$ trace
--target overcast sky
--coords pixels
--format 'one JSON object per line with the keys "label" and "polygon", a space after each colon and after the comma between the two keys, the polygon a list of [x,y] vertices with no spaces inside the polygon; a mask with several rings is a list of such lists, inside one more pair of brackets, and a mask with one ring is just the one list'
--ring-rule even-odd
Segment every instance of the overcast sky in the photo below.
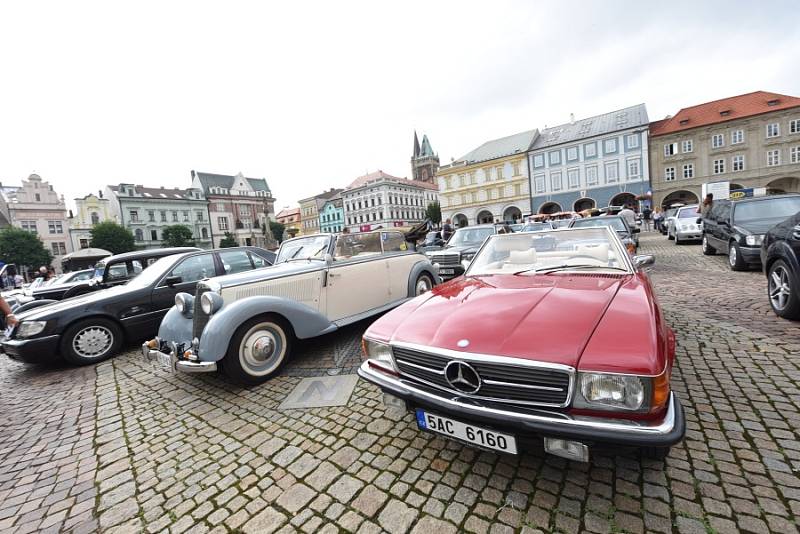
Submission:
{"label": "overcast sky", "polygon": [[724,2],[558,1],[398,2],[157,2],[5,2],[0,9],[0,182],[10,186],[36,171],[69,200],[118,182],[189,187],[190,169],[267,178],[276,199],[276,210],[330,187],[346,185],[357,176],[379,169],[398,176],[409,176],[413,129],[428,135],[443,164],[490,139],[568,121],[570,112],[581,118],[645,102],[651,121],[701,102],[758,90],[800,95],[800,35],[796,1]]}

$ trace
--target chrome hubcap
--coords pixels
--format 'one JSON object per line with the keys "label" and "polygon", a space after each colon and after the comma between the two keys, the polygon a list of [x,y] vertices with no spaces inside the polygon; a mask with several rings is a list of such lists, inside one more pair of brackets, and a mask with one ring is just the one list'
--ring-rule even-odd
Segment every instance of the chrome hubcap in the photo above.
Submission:
{"label": "chrome hubcap", "polygon": [[114,340],[113,335],[109,329],[101,326],[90,326],[80,331],[73,339],[72,345],[75,352],[80,356],[89,358],[101,356],[108,351]]}
{"label": "chrome hubcap", "polygon": [[729,261],[731,266],[735,266],[737,259],[737,252],[736,248],[732,246],[730,249],[729,254]]}
{"label": "chrome hubcap", "polygon": [[254,326],[243,337],[239,350],[240,360],[244,369],[253,376],[260,376],[268,374],[278,367],[285,356],[286,348],[286,336],[279,326],[271,322],[266,322]]}
{"label": "chrome hubcap", "polygon": [[769,297],[774,308],[778,310],[783,310],[788,303],[791,293],[791,289],[789,283],[789,276],[785,268],[779,266],[774,269],[771,274],[769,280]]}
{"label": "chrome hubcap", "polygon": [[416,286],[416,295],[420,295],[430,290],[432,285],[428,279],[423,277],[418,280]]}

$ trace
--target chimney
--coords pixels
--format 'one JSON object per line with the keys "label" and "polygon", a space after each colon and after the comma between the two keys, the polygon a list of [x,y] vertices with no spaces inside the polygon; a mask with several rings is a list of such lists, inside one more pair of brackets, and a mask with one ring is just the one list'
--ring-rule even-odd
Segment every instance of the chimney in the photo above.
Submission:
{"label": "chimney", "polygon": [[103,192],[102,190],[98,190],[98,194],[99,198],[103,199]]}
{"label": "chimney", "polygon": [[574,113],[570,113],[570,124],[574,124],[575,121],[574,117]]}
{"label": "chimney", "polygon": [[70,208],[69,213],[69,217],[70,219],[74,218],[73,212]]}

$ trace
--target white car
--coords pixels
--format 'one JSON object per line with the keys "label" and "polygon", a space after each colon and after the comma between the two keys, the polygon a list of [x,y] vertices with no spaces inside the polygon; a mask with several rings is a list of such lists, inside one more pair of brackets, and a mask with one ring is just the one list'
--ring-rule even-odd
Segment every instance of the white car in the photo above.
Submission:
{"label": "white car", "polygon": [[163,319],[156,338],[145,343],[141,349],[147,360],[158,363],[170,371],[199,372],[217,371],[218,363],[229,377],[240,383],[257,384],[273,376],[290,355],[294,339],[306,339],[332,332],[340,327],[386,311],[430,289],[440,281],[438,271],[424,255],[409,250],[403,233],[396,231],[375,231],[355,234],[320,234],[295,238],[284,242],[279,251],[274,266],[200,281],[197,285],[196,294],[180,293],[175,296],[175,305]]}
{"label": "white car", "polygon": [[674,214],[667,219],[667,233],[668,239],[674,240],[676,245],[689,241],[700,241],[702,238],[702,222],[698,222],[698,218],[701,217],[698,211],[698,204],[678,208]]}

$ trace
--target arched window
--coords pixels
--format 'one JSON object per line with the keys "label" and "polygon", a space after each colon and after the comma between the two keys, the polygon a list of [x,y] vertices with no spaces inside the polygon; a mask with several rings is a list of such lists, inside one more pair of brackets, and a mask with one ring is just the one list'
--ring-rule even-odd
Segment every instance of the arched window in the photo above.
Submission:
{"label": "arched window", "polygon": [[92,225],[98,224],[99,222],[99,216],[97,212],[92,212],[91,215],[91,219]]}
{"label": "arched window", "polygon": [[135,237],[136,241],[143,241],[143,233],[142,229],[136,229],[135,232]]}
{"label": "arched window", "polygon": [[207,239],[208,237],[208,231],[206,227],[203,227],[201,230],[201,234],[203,239]]}

